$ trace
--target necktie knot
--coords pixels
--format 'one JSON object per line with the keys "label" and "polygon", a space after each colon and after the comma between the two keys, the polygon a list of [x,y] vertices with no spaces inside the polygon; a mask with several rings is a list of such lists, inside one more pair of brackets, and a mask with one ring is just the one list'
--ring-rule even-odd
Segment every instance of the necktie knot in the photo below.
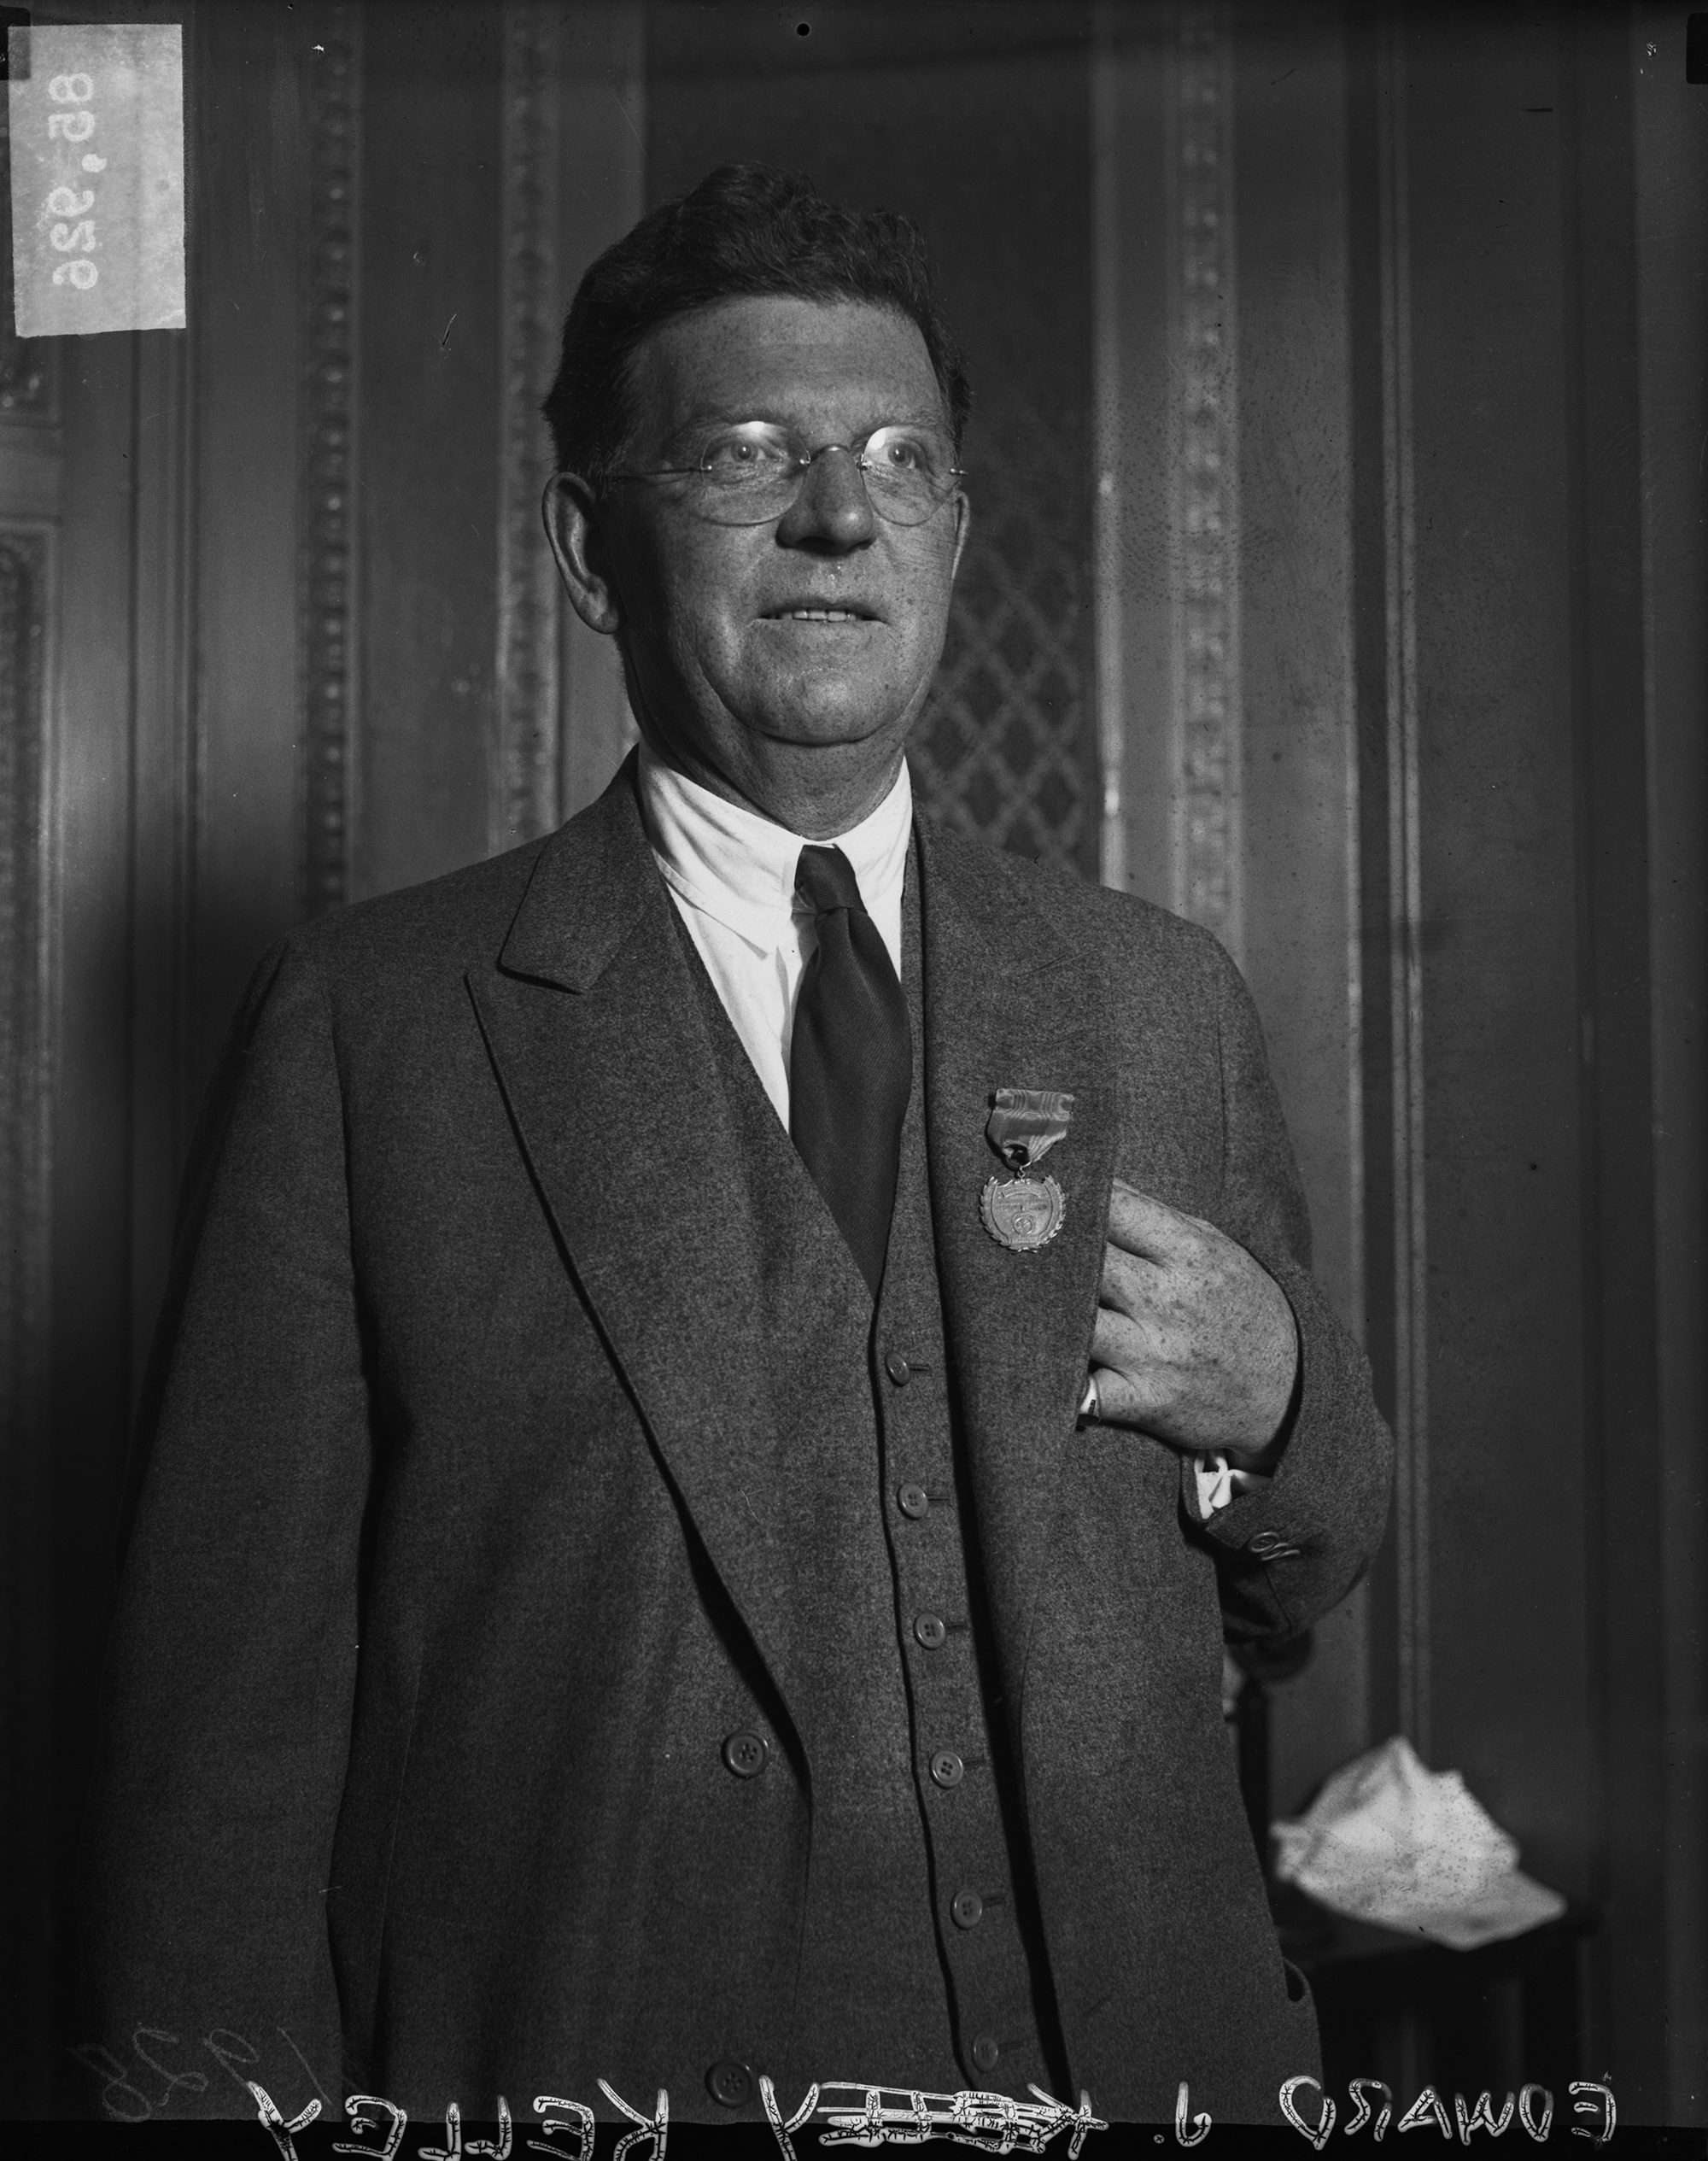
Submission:
{"label": "necktie knot", "polygon": [[801,848],[795,888],[798,899],[816,916],[842,909],[865,912],[855,873],[840,848],[808,844]]}

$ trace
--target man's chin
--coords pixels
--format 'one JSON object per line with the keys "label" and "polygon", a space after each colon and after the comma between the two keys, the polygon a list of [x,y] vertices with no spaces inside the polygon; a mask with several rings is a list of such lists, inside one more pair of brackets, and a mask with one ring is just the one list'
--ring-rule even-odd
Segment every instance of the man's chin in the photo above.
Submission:
{"label": "man's chin", "polygon": [[806,752],[855,752],[865,745],[887,752],[893,747],[904,707],[893,698],[874,704],[869,686],[827,686],[808,697],[769,702],[752,717],[751,730],[780,750]]}
{"label": "man's chin", "polygon": [[881,743],[889,748],[923,699],[919,691],[911,696],[899,682],[874,682],[871,670],[824,670],[813,676],[767,685],[747,707],[747,727],[770,742],[805,750],[854,750],[861,743]]}

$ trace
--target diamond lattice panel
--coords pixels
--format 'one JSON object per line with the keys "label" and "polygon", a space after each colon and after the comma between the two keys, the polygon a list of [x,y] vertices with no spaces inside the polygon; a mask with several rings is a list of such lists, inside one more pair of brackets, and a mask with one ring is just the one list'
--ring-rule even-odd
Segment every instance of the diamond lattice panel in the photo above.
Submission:
{"label": "diamond lattice panel", "polygon": [[1084,680],[1082,645],[1086,569],[1079,506],[1062,475],[1027,476],[993,461],[976,464],[968,483],[974,516],[944,654],[930,700],[910,742],[910,757],[922,806],[931,814],[1021,854],[1071,868],[1081,867],[1092,828],[1087,731],[1091,723]]}

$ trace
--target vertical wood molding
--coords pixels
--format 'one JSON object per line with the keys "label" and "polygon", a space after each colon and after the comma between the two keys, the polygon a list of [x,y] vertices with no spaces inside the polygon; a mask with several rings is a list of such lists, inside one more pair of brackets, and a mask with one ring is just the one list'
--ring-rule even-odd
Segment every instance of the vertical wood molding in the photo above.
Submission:
{"label": "vertical wood molding", "polygon": [[301,404],[301,904],[308,916],[342,904],[348,894],[351,846],[357,811],[354,796],[358,683],[357,530],[359,418],[356,389],[360,328],[360,13],[348,0],[339,0],[324,10],[324,35],[310,56],[310,219],[307,331]]}
{"label": "vertical wood molding", "polygon": [[1415,479],[1413,460],[1411,281],[1403,17],[1397,6],[1380,32],[1378,114],[1381,238],[1387,797],[1389,814],[1389,913],[1394,963],[1390,977],[1395,1477],[1395,1524],[1398,1598],[1397,1637],[1399,1713],[1401,1730],[1427,1761],[1430,1738],[1430,1596],[1427,1397],[1427,1267],[1425,1218],[1418,682],[1415,616]]}
{"label": "vertical wood molding", "polygon": [[131,1372],[133,1388],[141,1384],[166,1280],[181,1168],[196,1105],[190,1046],[191,951],[202,789],[199,764],[195,628],[196,430],[190,340],[178,333],[159,333],[138,340],[136,443],[132,857],[130,922],[132,981]]}
{"label": "vertical wood molding", "polygon": [[[60,340],[46,338],[22,340],[16,334],[13,276],[9,247],[0,274],[0,418],[8,422],[32,421],[51,425],[59,419],[58,384]],[[0,155],[6,155],[9,138],[5,126],[0,123]]]}
{"label": "vertical wood molding", "polygon": [[562,69],[562,32],[558,14],[529,0],[507,0],[503,26],[501,404],[498,548],[497,678],[489,778],[488,847],[496,852],[551,830],[559,820],[559,585],[541,523],[541,494],[549,461],[540,405],[552,381],[559,306],[558,110]]}
{"label": "vertical wood molding", "polygon": [[1708,287],[1708,237],[1699,219],[1675,217],[1673,206],[1708,197],[1708,114],[1676,63],[1684,26],[1678,11],[1644,0],[1629,18],[1636,184],[1635,225],[1639,279],[1644,625],[1656,1209],[1659,1468],[1663,1514],[1666,2014],[1670,2123],[1700,2121],[1708,2063],[1708,1468],[1700,1439],[1708,1425],[1708,1337],[1701,1327],[1702,1287],[1708,1266],[1708,889],[1701,840],[1708,826],[1708,631],[1699,600],[1708,585],[1708,478],[1699,446],[1708,422],[1708,325],[1693,297]]}
{"label": "vertical wood molding", "polygon": [[1169,61],[1167,94],[1171,252],[1168,298],[1171,408],[1169,507],[1175,790],[1173,822],[1174,905],[1179,911],[1214,931],[1237,961],[1243,943],[1241,679],[1239,660],[1237,433],[1233,202],[1231,26],[1221,7],[1183,8]]}
{"label": "vertical wood molding", "polygon": [[1098,878],[1107,887],[1125,891],[1127,882],[1126,823],[1123,792],[1126,758],[1126,705],[1121,482],[1122,366],[1119,284],[1122,225],[1118,149],[1120,126],[1115,26],[1113,8],[1104,0],[1095,18],[1091,85],[1093,262],[1094,473],[1093,534],[1094,679],[1099,760]]}
{"label": "vertical wood molding", "polygon": [[[20,339],[16,333],[15,289],[9,230],[0,266],[0,421],[56,425],[60,418],[60,355],[64,341],[56,338]],[[9,173],[9,125],[6,100],[0,97],[0,158]],[[9,184],[0,187],[0,201],[9,204]]]}
{"label": "vertical wood molding", "polygon": [[48,1994],[40,1980],[50,1951],[38,1872],[45,1866],[52,1786],[48,1754],[52,1554],[43,1528],[52,1518],[51,1458],[48,1441],[50,1084],[48,941],[50,917],[45,652],[52,544],[49,532],[9,524],[0,528],[0,1524],[4,1524],[4,1590],[0,1603],[0,1724],[9,1737],[0,1772],[0,1828],[9,1854],[33,1858],[7,1871],[7,1930],[19,2016],[1,2053],[9,2092],[20,2098],[38,2091],[46,2074]]}
{"label": "vertical wood molding", "polygon": [[[549,296],[554,334],[583,275],[597,255],[630,230],[647,207],[646,12],[638,0],[580,0],[561,15],[561,76],[555,123],[559,143],[554,287]],[[559,815],[572,816],[601,792],[637,737],[617,641],[591,630],[566,603],[559,604]],[[549,462],[549,450],[541,438],[541,467]],[[536,491],[544,471],[535,469]]]}

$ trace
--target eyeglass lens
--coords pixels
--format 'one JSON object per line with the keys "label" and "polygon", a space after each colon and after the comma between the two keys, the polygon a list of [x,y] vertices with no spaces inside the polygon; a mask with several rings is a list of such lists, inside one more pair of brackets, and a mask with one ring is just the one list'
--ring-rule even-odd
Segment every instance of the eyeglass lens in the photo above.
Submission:
{"label": "eyeglass lens", "polygon": [[687,475],[696,512],[715,523],[762,524],[785,514],[799,493],[812,461],[840,448],[857,457],[873,509],[887,521],[905,526],[924,523],[952,491],[956,478],[948,447],[925,430],[899,425],[880,428],[860,446],[834,446],[810,454],[786,430],[756,421],[721,430],[702,446],[696,469]]}

